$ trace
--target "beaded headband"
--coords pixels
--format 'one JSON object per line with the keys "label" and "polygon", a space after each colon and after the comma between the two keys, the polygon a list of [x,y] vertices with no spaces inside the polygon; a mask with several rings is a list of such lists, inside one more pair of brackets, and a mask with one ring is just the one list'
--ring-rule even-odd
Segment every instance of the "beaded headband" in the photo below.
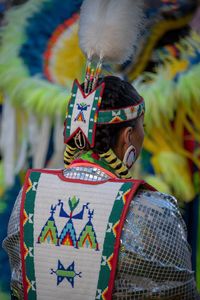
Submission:
{"label": "beaded headband", "polygon": [[139,117],[145,110],[145,104],[142,98],[141,101],[141,102],[135,105],[123,108],[116,109],[112,110],[99,110],[98,115],[97,124],[108,124],[119,123],[135,119]]}
{"label": "beaded headband", "polygon": [[105,82],[95,87],[91,92],[87,93],[84,91],[77,80],[75,80],[73,86],[70,100],[68,106],[66,116],[64,132],[64,140],[66,144],[73,138],[78,149],[84,149],[86,142],[91,146],[89,147],[94,147],[95,142],[96,126],[98,124],[110,124],[119,123],[138,118],[144,111],[145,107],[143,99],[138,104],[128,107],[111,110],[99,110],[105,86]]}

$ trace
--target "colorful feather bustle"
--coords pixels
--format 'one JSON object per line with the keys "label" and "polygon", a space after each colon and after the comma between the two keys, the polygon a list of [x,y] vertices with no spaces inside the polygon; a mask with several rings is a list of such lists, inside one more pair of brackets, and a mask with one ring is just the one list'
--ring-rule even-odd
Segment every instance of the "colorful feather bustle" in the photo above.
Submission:
{"label": "colorful feather bustle", "polygon": [[80,42],[80,46],[88,58],[97,57],[112,62],[123,63],[132,55],[138,39],[139,28],[144,23],[143,1],[139,0],[85,0],[81,8],[79,36]]}
{"label": "colorful feather bustle", "polygon": [[200,72],[200,36],[191,30],[189,37],[181,40],[176,46],[179,50],[180,56],[177,58],[169,54],[159,53],[163,60],[163,65],[157,68],[155,73],[146,73],[134,84],[145,99],[146,105],[146,136],[144,144],[145,149],[152,154],[151,162],[157,177],[170,186],[170,192],[183,201],[189,201],[193,199],[195,195],[190,163],[191,161],[198,170],[200,169],[200,157],[198,149],[194,147],[194,151],[184,145],[188,142],[196,141],[196,143],[200,143],[200,124],[198,115],[200,110],[200,88],[199,84]]}
{"label": "colorful feather bustle", "polygon": [[[33,112],[38,115],[43,116],[47,114],[53,117],[57,114],[64,116],[66,104],[70,96],[69,92],[71,88],[71,81],[64,86],[50,82],[44,77],[42,66],[46,63],[43,61],[45,51],[47,48],[49,38],[59,26],[59,22],[65,22],[65,16],[62,12],[59,17],[59,11],[63,11],[62,6],[65,6],[66,18],[70,18],[70,14],[78,11],[79,7],[69,1],[65,1],[65,5],[62,1],[35,0],[31,0],[26,3],[16,8],[12,8],[5,16],[5,25],[1,31],[1,37],[2,43],[0,51],[0,86],[1,90],[5,91],[13,105]],[[59,59],[54,57],[54,61]],[[56,4],[58,8],[55,10]],[[37,70],[35,66],[39,66]],[[76,49],[73,50],[76,54]],[[54,41],[55,44],[55,36]]]}
{"label": "colorful feather bustle", "polygon": [[[3,113],[7,114],[3,121],[1,120],[0,128],[2,149],[1,154],[4,159],[4,180],[7,185],[13,183],[15,174],[18,171],[28,167],[27,162],[30,154],[32,166],[37,167],[44,167],[47,155],[52,125],[56,119],[63,123],[67,102],[70,97],[71,83],[70,77],[75,73],[70,69],[71,63],[75,58],[77,65],[80,61],[79,69],[77,71],[81,77],[82,68],[84,68],[83,59],[83,55],[78,46],[78,14],[82,1],[77,2],[68,0],[30,0],[23,4],[13,8],[6,13],[4,25],[1,29],[0,70],[0,89],[6,97],[5,102],[11,106],[16,116],[15,120],[12,118],[15,123],[13,127],[15,131],[12,130],[12,136],[9,140],[6,132],[11,131],[11,114],[5,111],[7,105],[3,105]],[[28,123],[32,119],[32,129]],[[62,129],[58,137],[62,139]],[[6,120],[10,121],[10,129],[7,124]],[[43,133],[43,139],[39,138],[41,133]],[[54,158],[54,164],[59,160]],[[67,56],[68,59],[63,60]]]}

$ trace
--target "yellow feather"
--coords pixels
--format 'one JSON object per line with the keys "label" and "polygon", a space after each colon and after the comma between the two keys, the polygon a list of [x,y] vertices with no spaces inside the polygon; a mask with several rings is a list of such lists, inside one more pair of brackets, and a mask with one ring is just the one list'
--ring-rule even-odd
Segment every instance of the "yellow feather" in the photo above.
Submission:
{"label": "yellow feather", "polygon": [[194,198],[195,194],[194,188],[192,180],[188,163],[186,159],[180,155],[176,153],[170,152],[162,152],[158,155],[153,157],[152,159],[152,163],[156,171],[171,188],[173,192],[176,196],[182,200],[187,202],[192,200]]}

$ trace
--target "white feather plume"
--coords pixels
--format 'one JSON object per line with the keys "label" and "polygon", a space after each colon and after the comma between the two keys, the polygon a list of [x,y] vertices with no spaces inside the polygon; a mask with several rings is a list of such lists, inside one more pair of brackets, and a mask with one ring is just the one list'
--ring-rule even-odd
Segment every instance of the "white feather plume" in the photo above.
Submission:
{"label": "white feather plume", "polygon": [[80,47],[87,57],[96,56],[110,62],[123,63],[132,55],[137,43],[140,28],[144,22],[144,15],[143,10],[144,0],[84,0],[81,9],[80,17],[79,38]]}

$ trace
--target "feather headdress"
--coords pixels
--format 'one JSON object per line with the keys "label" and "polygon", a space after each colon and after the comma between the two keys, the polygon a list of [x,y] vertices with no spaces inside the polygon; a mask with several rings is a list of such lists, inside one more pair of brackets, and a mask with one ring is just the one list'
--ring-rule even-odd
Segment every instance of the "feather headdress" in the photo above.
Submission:
{"label": "feather headdress", "polygon": [[[139,37],[140,27],[144,21],[143,0],[84,0],[81,9],[80,17],[79,36],[80,46],[87,57],[87,62],[85,79],[84,84],[84,91],[77,81],[74,82],[70,104],[65,124],[65,143],[67,143],[64,160],[66,165],[70,163],[73,152],[77,148],[83,150],[87,144],[93,149],[95,142],[96,124],[106,124],[114,122],[120,122],[124,119],[132,119],[141,115],[144,109],[144,103],[142,99],[138,106],[122,108],[120,115],[115,118],[113,111],[100,111],[100,106],[105,84],[103,83],[97,86],[98,78],[101,71],[102,62],[108,62],[123,63],[132,55]],[[73,137],[76,148],[73,149],[67,144]],[[88,110],[87,114],[85,118],[83,112]],[[97,65],[93,69],[93,64]],[[135,114],[133,117],[133,111]]]}
{"label": "feather headdress", "polygon": [[85,0],[82,5],[81,9],[80,20],[79,39],[81,48],[89,60],[92,57],[96,57],[102,60],[110,62],[121,63],[125,62],[133,53],[137,43],[141,26],[144,22],[144,12],[143,8],[144,2],[143,0]]}

